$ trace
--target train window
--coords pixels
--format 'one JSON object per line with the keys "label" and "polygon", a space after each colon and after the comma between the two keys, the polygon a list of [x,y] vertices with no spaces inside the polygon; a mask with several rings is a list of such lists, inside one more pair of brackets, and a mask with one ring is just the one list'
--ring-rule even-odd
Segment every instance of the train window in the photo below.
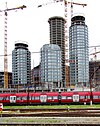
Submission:
{"label": "train window", "polygon": [[6,100],[10,100],[9,97],[6,97]]}
{"label": "train window", "polygon": [[17,100],[21,100],[21,97],[17,97]]}
{"label": "train window", "polygon": [[3,97],[0,97],[0,100],[3,100]]}
{"label": "train window", "polygon": [[94,99],[98,99],[99,97],[94,95],[93,98]]}
{"label": "train window", "polygon": [[3,97],[3,100],[7,100],[7,97]]}
{"label": "train window", "polygon": [[58,99],[58,97],[57,96],[53,96],[53,99]]}
{"label": "train window", "polygon": [[80,99],[85,99],[85,97],[84,96],[80,96]]}
{"label": "train window", "polygon": [[72,99],[72,97],[71,96],[67,96],[67,99]]}
{"label": "train window", "polygon": [[51,100],[52,98],[52,96],[48,96],[48,100]]}
{"label": "train window", "polygon": [[39,96],[35,96],[37,97],[34,97],[35,100],[39,100]]}
{"label": "train window", "polygon": [[90,97],[86,96],[80,96],[80,99],[88,99]]}
{"label": "train window", "polygon": [[32,100],[34,100],[36,98],[32,96],[31,99]]}
{"label": "train window", "polygon": [[61,100],[62,99],[66,99],[66,96],[62,96]]}
{"label": "train window", "polygon": [[22,97],[22,100],[27,100],[27,97]]}

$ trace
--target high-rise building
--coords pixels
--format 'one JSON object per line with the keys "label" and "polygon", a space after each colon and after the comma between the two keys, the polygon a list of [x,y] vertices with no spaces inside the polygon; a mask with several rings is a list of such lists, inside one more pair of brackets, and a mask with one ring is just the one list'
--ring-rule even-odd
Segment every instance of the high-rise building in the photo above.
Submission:
{"label": "high-rise building", "polygon": [[71,21],[71,25],[69,29],[69,53],[70,69],[70,84],[73,85],[78,85],[78,86],[82,84],[83,85],[88,85],[89,83],[89,55],[88,38],[88,28],[86,24],[85,23],[85,17],[83,16],[78,15],[73,17],[72,17]]}
{"label": "high-rise building", "polygon": [[62,82],[61,78],[62,80],[61,75],[62,75],[61,66],[61,50],[59,46],[55,44],[45,44],[41,49],[41,60],[40,69],[40,73],[41,83],[43,84],[44,88],[53,89],[57,88],[61,86],[61,80]]}
{"label": "high-rise building", "polygon": [[65,29],[64,25],[65,27],[65,19],[61,17],[57,16],[55,16],[50,18],[49,17],[48,23],[49,21],[50,33],[50,44],[57,44],[61,49],[61,54],[62,62],[61,60],[62,72],[62,83],[61,87],[66,87],[66,77],[65,70],[66,72],[65,61],[65,32],[64,27]]}
{"label": "high-rise building", "polygon": [[19,85],[21,84],[26,85],[31,83],[31,54],[29,50],[28,49],[28,44],[26,44],[26,42],[21,41],[17,41],[15,44],[15,48],[12,52],[12,80],[13,82],[11,83],[15,84],[19,84]]}

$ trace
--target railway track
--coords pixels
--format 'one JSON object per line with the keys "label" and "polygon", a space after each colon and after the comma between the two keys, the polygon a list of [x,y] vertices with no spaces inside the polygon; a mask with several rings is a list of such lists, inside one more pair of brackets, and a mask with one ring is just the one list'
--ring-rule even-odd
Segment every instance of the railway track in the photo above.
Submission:
{"label": "railway track", "polygon": [[1,114],[2,117],[20,117],[18,116],[23,117],[100,117],[100,111],[99,107],[98,109],[93,108],[91,109],[4,109],[2,113]]}
{"label": "railway track", "polygon": [[32,117],[28,118],[30,117],[23,118],[25,117],[17,117],[19,118],[11,117],[7,117],[3,118],[4,117],[0,118],[0,126],[6,125],[7,126],[13,126],[11,125],[16,126],[24,126],[22,125],[27,126],[100,126],[100,118],[98,117],[86,117],[88,118],[84,117],[74,117],[76,118],[70,117],[66,117],[68,118],[64,117],[48,117],[50,118],[46,117],[34,117],[34,118]]}
{"label": "railway track", "polygon": [[5,113],[7,114],[3,113],[2,114],[1,116],[4,117],[20,117],[18,116],[23,117],[100,117],[100,113],[83,113],[75,112],[77,113],[73,112],[61,112],[63,113],[56,112],[54,113],[51,112],[47,113],[7,113],[9,114]]}
{"label": "railway track", "polygon": [[26,123],[27,124],[23,123],[18,123],[20,124],[16,123],[5,123],[7,124],[2,123],[1,126],[5,126],[3,125],[8,126],[100,126],[99,124],[40,124]]}
{"label": "railway track", "polygon": [[[41,109],[37,108],[38,109],[35,108],[31,109],[27,108],[19,109],[20,108],[16,109],[17,108],[13,109],[12,108],[10,109],[3,109],[3,111],[14,111],[27,112],[39,112],[52,111],[52,112],[56,111],[60,112],[65,111],[100,111],[100,108],[58,108],[60,109],[56,108],[52,108],[54,109],[50,108],[49,109],[47,108],[39,108]],[[33,107],[34,107],[34,106],[33,105]]]}

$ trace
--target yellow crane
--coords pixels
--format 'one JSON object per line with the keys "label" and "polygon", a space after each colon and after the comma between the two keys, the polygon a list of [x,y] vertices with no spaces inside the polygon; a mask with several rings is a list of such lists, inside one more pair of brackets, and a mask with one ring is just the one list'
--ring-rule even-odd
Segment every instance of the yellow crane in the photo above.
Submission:
{"label": "yellow crane", "polygon": [[8,88],[8,65],[7,52],[7,18],[8,14],[6,13],[9,11],[20,9],[23,9],[27,7],[24,5],[13,8],[7,8],[7,1],[6,3],[6,9],[4,10],[0,10],[0,12],[4,12],[5,17],[4,22],[4,88]]}

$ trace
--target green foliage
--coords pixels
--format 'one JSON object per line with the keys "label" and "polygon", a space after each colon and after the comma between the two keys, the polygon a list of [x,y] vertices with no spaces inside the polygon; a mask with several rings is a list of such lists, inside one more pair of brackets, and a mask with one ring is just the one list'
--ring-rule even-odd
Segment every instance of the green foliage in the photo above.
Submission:
{"label": "green foliage", "polygon": [[11,108],[19,109],[18,108],[20,109],[21,108],[27,108],[31,109],[38,108],[49,108],[47,109],[52,108],[69,108],[67,107],[72,108],[100,108],[100,104],[93,104],[92,106],[88,105],[42,105],[32,106],[34,105],[28,106],[4,106],[4,109]]}

